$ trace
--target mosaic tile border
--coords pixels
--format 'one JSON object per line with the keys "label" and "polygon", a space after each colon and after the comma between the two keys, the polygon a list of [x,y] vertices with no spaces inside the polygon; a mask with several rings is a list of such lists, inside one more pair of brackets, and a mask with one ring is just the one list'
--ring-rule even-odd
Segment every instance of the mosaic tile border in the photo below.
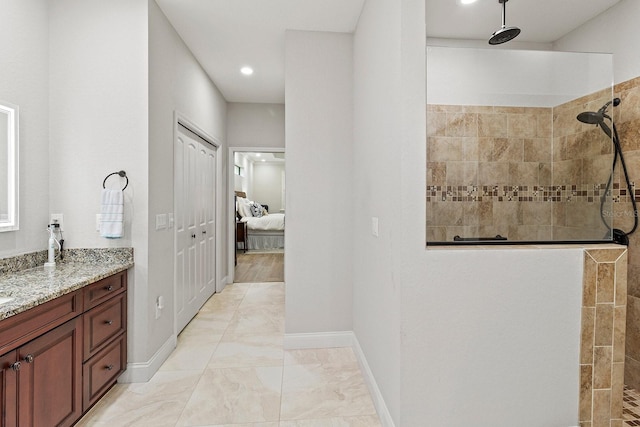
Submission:
{"label": "mosaic tile border", "polygon": [[[511,201],[530,202],[567,202],[578,201],[590,203],[600,203],[600,198],[604,193],[606,184],[585,184],[581,185],[555,185],[550,186],[528,185],[473,185],[451,186],[427,186],[426,202],[446,201],[451,202],[480,202],[484,201],[503,202]],[[614,203],[630,201],[627,188],[620,188],[620,183],[614,183],[606,196],[611,196]],[[640,189],[636,189],[633,182],[632,186],[636,201],[640,201]]]}

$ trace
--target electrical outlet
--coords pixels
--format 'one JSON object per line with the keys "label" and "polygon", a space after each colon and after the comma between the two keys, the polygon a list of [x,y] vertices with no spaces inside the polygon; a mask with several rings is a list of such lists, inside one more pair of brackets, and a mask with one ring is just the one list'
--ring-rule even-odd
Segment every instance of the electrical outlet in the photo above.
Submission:
{"label": "electrical outlet", "polygon": [[64,221],[63,214],[61,213],[57,213],[53,214],[53,212],[50,216],[50,224],[59,224],[59,227],[60,231],[64,231]]}
{"label": "electrical outlet", "polygon": [[372,217],[371,220],[372,220],[371,224],[372,228],[372,235],[376,237],[378,237],[379,233],[379,221],[377,217]]}
{"label": "electrical outlet", "polygon": [[102,215],[100,214],[96,214],[96,231],[100,232],[100,228],[102,219]]}

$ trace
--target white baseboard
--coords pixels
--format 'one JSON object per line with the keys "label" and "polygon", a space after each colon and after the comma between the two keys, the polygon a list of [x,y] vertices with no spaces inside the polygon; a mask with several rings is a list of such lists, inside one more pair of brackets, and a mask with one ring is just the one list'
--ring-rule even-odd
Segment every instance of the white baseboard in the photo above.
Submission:
{"label": "white baseboard", "polygon": [[353,347],[352,347],[357,359],[364,378],[370,392],[375,407],[383,427],[395,427],[393,420],[378,386],[374,376],[369,366],[365,356],[357,338],[354,333],[353,338]]}
{"label": "white baseboard", "polygon": [[323,348],[344,347],[352,347],[353,345],[354,335],[352,331],[342,331],[338,332],[307,333],[289,334],[284,334],[284,348],[288,350],[297,349]]}
{"label": "white baseboard", "polygon": [[149,381],[174,350],[177,344],[177,337],[173,334],[158,350],[151,358],[151,359],[145,362],[128,363],[125,371],[118,379],[118,383],[136,383]]}
{"label": "white baseboard", "polygon": [[298,349],[324,348],[347,347],[351,347],[355,354],[365,381],[372,397],[373,402],[383,427],[395,427],[395,425],[371,370],[369,366],[363,351],[353,331],[343,331],[339,332],[308,333],[290,334],[285,334],[284,339],[284,348],[289,350]]}

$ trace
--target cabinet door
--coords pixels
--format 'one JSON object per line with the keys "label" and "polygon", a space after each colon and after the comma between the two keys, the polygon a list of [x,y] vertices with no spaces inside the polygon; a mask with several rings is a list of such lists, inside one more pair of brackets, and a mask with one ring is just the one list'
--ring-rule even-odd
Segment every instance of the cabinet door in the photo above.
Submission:
{"label": "cabinet door", "polygon": [[82,318],[77,317],[19,348],[18,353],[21,363],[18,379],[19,391],[19,414],[18,427],[44,426],[70,426],[82,415]]}
{"label": "cabinet door", "polygon": [[1,408],[0,427],[12,427],[17,425],[17,370],[19,365],[13,365],[17,360],[17,352],[13,351],[0,357],[0,400]]}

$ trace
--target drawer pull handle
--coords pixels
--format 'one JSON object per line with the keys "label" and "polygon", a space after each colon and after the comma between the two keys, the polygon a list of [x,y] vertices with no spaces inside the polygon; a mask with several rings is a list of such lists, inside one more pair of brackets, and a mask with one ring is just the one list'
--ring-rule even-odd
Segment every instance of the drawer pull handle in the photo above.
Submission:
{"label": "drawer pull handle", "polygon": [[111,371],[114,367],[114,365],[112,364],[105,366],[105,369]]}
{"label": "drawer pull handle", "polygon": [[14,371],[19,371],[21,366],[21,362],[19,361],[18,361],[10,365],[10,369],[12,369]]}
{"label": "drawer pull handle", "polygon": [[107,291],[111,291],[113,290],[113,286],[111,285],[107,286],[104,289]]}
{"label": "drawer pull handle", "polygon": [[104,323],[108,325],[112,325],[113,324],[113,320],[106,320]]}
{"label": "drawer pull handle", "polygon": [[29,354],[25,356],[23,360],[27,363],[33,363],[34,359],[34,356],[31,354]]}

